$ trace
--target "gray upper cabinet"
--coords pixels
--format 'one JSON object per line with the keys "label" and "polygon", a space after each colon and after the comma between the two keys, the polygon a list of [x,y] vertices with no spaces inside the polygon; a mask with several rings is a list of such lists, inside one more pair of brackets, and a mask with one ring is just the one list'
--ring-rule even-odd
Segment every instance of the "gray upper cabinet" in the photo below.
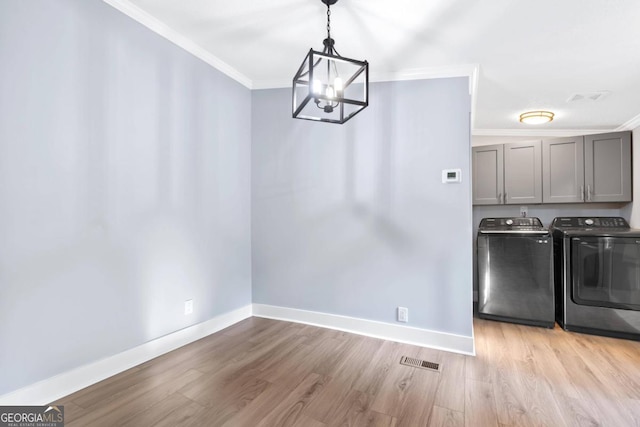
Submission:
{"label": "gray upper cabinet", "polygon": [[542,149],[543,155],[543,203],[561,203],[580,202],[584,201],[584,151],[583,136],[544,140]]}
{"label": "gray upper cabinet", "polygon": [[504,170],[503,161],[503,144],[497,145],[480,146],[472,148],[473,188],[473,205],[489,205],[502,204],[504,191],[503,182]]}
{"label": "gray upper cabinet", "polygon": [[504,176],[505,204],[529,204],[542,203],[542,154],[541,141],[536,141],[532,142],[528,142],[508,144],[504,145]]}
{"label": "gray upper cabinet", "polygon": [[473,163],[473,205],[518,204],[542,203],[542,194],[541,175],[542,171],[541,160],[541,141],[472,147]]}
{"label": "gray upper cabinet", "polygon": [[552,139],[539,141],[472,147],[473,175],[473,205],[480,205],[558,203],[617,202],[630,202],[632,197],[631,132],[619,132],[604,134]]}
{"label": "gray upper cabinet", "polygon": [[631,185],[632,178],[631,167],[631,136],[630,132],[615,133],[584,136],[585,177],[585,197],[587,202],[624,202],[632,200]]}
{"label": "gray upper cabinet", "polygon": [[627,202],[632,200],[631,185],[632,180],[631,161],[631,132],[626,132],[613,133],[547,140],[543,141],[543,203],[599,202]]}

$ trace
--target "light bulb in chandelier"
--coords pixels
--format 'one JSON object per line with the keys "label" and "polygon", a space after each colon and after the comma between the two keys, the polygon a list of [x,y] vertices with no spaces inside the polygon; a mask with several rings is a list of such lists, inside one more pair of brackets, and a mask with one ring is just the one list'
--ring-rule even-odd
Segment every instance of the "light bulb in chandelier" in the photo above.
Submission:
{"label": "light bulb in chandelier", "polygon": [[314,94],[320,94],[322,91],[323,84],[322,83],[319,79],[314,79],[313,84],[313,90]]}
{"label": "light bulb in chandelier", "polygon": [[335,97],[334,88],[330,85],[328,85],[326,91],[326,96],[331,99],[332,99]]}
{"label": "light bulb in chandelier", "polygon": [[[338,77],[334,79],[333,85],[326,85],[326,89],[324,91],[326,96],[329,97],[339,96],[343,89],[342,78]],[[314,79],[313,84],[313,93],[318,94],[322,94],[324,85],[322,81],[318,79]]]}
{"label": "light bulb in chandelier", "polygon": [[341,92],[343,89],[343,82],[341,78],[340,77],[336,77],[334,81],[334,88],[337,93]]}

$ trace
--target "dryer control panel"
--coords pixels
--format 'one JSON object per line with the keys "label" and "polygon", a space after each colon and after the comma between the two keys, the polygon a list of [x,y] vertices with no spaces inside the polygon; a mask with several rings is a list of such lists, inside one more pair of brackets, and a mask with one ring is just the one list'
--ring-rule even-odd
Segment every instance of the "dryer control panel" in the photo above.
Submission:
{"label": "dryer control panel", "polygon": [[624,230],[631,228],[624,218],[618,217],[558,217],[554,219],[552,226],[554,228],[584,229],[595,228],[618,229]]}

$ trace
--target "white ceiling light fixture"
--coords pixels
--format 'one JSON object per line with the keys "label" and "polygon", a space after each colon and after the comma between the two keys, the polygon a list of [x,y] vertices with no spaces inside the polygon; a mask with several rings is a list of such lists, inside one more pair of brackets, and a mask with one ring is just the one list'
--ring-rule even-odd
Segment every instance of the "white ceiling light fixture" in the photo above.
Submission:
{"label": "white ceiling light fixture", "polygon": [[293,79],[293,92],[292,96],[293,112],[293,118],[319,121],[331,123],[343,124],[358,113],[368,106],[368,62],[356,60],[341,56],[335,48],[335,41],[331,37],[330,28],[331,6],[339,0],[321,0],[327,7],[327,37],[323,42],[324,48],[322,52],[310,50]]}
{"label": "white ceiling light fixture", "polygon": [[520,114],[519,119],[520,123],[531,124],[542,124],[550,122],[554,119],[555,113],[548,111],[538,110],[536,111],[531,111]]}

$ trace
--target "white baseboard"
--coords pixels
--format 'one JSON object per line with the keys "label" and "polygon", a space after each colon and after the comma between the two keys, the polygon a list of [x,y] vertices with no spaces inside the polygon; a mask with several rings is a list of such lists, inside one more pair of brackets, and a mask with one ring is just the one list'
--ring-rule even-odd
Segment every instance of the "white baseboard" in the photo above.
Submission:
{"label": "white baseboard", "polygon": [[313,325],[382,339],[469,355],[475,355],[473,337],[464,336],[404,326],[396,325],[375,321],[317,312],[260,304],[253,304],[253,316]]}
{"label": "white baseboard", "polygon": [[209,320],[156,339],[126,351],[55,376],[4,395],[0,396],[0,406],[35,405],[44,405],[54,401],[147,361],[214,333],[252,316],[252,305],[247,306],[218,316]]}
{"label": "white baseboard", "polygon": [[240,321],[253,316],[301,323],[414,345],[470,355],[474,355],[474,342],[472,337],[458,335],[331,314],[259,304],[253,304],[221,315],[199,324],[175,332],[115,355],[77,368],[0,396],[0,406],[37,405],[44,405],[171,351],[219,331]]}

